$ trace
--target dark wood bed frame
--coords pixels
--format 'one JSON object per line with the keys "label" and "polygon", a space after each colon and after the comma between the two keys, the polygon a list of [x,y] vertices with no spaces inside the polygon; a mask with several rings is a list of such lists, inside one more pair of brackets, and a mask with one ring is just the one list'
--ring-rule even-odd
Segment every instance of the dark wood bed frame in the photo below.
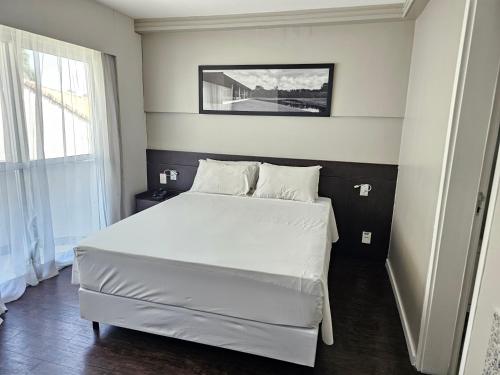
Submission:
{"label": "dark wood bed frame", "polygon": [[[274,164],[292,166],[322,165],[320,179],[319,194],[332,199],[340,237],[334,249],[336,253],[382,261],[386,260],[389,243],[396,182],[398,169],[396,165],[296,159],[218,154],[147,149],[147,164],[148,190],[154,190],[166,186],[159,183],[159,173],[166,169],[174,169],[178,171],[177,181],[167,181],[166,190],[174,192],[183,192],[189,190],[195,177],[199,159],[210,158],[220,160],[248,160],[266,162]],[[372,185],[372,189],[367,197],[359,196],[359,189],[354,189],[355,185],[365,183]],[[372,231],[372,241],[370,245],[362,244],[361,239],[362,231]]]}

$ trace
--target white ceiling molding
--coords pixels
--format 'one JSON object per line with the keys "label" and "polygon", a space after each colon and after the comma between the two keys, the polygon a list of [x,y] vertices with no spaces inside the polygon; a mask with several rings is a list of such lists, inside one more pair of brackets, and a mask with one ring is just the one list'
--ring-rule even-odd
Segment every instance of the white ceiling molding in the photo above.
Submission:
{"label": "white ceiling molding", "polygon": [[406,0],[403,5],[403,17],[404,17],[408,14],[410,10],[413,6],[415,2],[414,0]]}
{"label": "white ceiling molding", "polygon": [[425,6],[429,0],[408,0],[403,4],[377,5],[311,10],[236,15],[184,17],[153,19],[135,19],[135,31],[140,33],[167,31],[206,30],[252,28],[264,28],[269,27],[292,26],[320,25],[340,23],[371,22],[393,21],[416,18]]}
{"label": "white ceiling molding", "polygon": [[403,6],[403,17],[405,18],[412,19],[416,19],[422,12],[425,7],[429,1],[430,0],[406,0]]}

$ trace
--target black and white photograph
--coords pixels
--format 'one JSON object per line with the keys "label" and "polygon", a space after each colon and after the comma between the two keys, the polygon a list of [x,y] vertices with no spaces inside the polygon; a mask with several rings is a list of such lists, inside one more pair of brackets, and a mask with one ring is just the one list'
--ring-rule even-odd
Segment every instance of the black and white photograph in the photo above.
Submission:
{"label": "black and white photograph", "polygon": [[330,116],[334,64],[297,64],[293,65],[199,66],[199,77],[200,113],[266,115],[289,116]]}

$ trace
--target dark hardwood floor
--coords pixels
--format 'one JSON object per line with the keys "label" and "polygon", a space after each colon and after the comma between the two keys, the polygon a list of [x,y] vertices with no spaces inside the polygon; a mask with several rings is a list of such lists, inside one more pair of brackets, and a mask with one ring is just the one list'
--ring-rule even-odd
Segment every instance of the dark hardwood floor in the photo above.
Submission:
{"label": "dark hardwood floor", "polygon": [[222,349],[105,325],[101,325],[99,337],[94,335],[91,323],[79,318],[77,287],[70,284],[70,268],[64,269],[58,277],[42,282],[39,286],[29,289],[21,299],[8,305],[9,311],[4,317],[5,321],[0,327],[0,374],[221,374],[362,374],[417,374],[410,364],[401,326],[391,289],[383,263],[368,262],[337,257],[333,260],[330,275],[330,286],[335,342],[332,347],[319,342],[315,369]]}

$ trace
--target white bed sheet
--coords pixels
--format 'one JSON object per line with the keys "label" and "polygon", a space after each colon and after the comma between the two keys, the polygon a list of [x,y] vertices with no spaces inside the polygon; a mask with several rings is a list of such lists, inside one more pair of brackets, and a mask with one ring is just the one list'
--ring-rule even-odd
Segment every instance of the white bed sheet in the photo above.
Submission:
{"label": "white bed sheet", "polygon": [[323,341],[328,344],[333,343],[327,281],[331,244],[339,238],[330,199],[322,198],[312,203],[230,196],[188,192],[126,219],[84,240],[75,250],[74,280],[87,290],[181,307],[267,323],[303,327],[315,327],[322,320]]}

